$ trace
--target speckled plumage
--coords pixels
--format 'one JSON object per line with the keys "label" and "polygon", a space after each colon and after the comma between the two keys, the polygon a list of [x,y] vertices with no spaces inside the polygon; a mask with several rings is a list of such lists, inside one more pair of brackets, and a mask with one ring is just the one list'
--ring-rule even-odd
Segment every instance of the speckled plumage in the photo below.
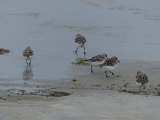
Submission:
{"label": "speckled plumage", "polygon": [[[29,46],[25,48],[23,52],[23,55],[25,58],[27,65],[31,65],[31,61],[32,57],[34,54],[32,48],[31,50],[31,46],[30,48]],[[28,64],[28,59],[30,62]]]}
{"label": "speckled plumage", "polygon": [[86,38],[80,34],[77,34],[75,39],[75,43],[79,44],[83,44],[86,43]]}
{"label": "speckled plumage", "polygon": [[80,34],[77,34],[75,40],[75,41],[77,48],[75,52],[77,53],[78,48],[84,48],[84,54],[86,54],[85,49],[85,43],[87,42],[85,37]]}
{"label": "speckled plumage", "polygon": [[148,77],[145,73],[144,75],[141,71],[138,71],[136,77],[136,83],[139,87],[140,88],[140,92],[141,92],[141,88],[145,89],[146,88],[146,84],[149,82]]}
{"label": "speckled plumage", "polygon": [[107,54],[101,54],[97,55],[91,58],[84,60],[90,63],[91,65],[91,73],[93,73],[92,67],[94,66],[97,67],[103,64],[106,59],[108,59],[107,56]]}
{"label": "speckled plumage", "polygon": [[104,70],[105,70],[106,76],[107,78],[108,76],[107,75],[107,71],[111,73],[113,74],[111,75],[114,75],[113,70],[117,67],[117,63],[120,62],[116,56],[113,56],[113,57],[106,60],[105,61],[100,67]]}

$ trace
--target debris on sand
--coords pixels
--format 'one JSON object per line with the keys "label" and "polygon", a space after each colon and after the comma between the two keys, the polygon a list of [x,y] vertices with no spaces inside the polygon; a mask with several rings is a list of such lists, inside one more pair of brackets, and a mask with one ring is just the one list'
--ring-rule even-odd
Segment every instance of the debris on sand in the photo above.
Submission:
{"label": "debris on sand", "polygon": [[50,96],[57,97],[68,96],[72,94],[65,92],[61,92],[53,91],[55,92],[52,91],[49,95]]}
{"label": "debris on sand", "polygon": [[124,84],[124,87],[126,87],[130,84],[128,82]]}
{"label": "debris on sand", "polygon": [[75,82],[79,80],[73,79],[72,82]]}
{"label": "debris on sand", "polygon": [[0,55],[1,55],[11,52],[9,49],[0,48]]}
{"label": "debris on sand", "polygon": [[122,92],[134,94],[139,94],[139,92],[130,91],[123,89],[125,90],[120,90],[120,92]]}

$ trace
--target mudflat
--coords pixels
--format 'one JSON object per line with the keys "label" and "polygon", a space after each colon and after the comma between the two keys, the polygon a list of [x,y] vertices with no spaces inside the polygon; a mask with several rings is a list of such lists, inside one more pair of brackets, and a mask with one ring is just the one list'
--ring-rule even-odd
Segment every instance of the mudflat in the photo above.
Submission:
{"label": "mudflat", "polygon": [[[159,78],[160,62],[146,61],[120,60],[121,62],[115,70],[115,76],[105,77],[104,71],[99,68],[93,68],[95,73],[90,73],[90,66],[83,66],[73,65],[71,68],[73,71],[71,75],[71,79],[59,81],[36,80],[30,83],[13,84],[17,87],[14,89],[1,90],[0,99],[0,119],[5,120],[26,120],[30,119],[41,120],[54,120],[52,119],[61,120],[68,120],[73,119],[86,120],[95,120],[97,119],[104,120],[108,119],[117,120],[125,119],[130,120],[136,119],[147,120],[153,119],[158,120],[160,116],[158,112],[160,109],[159,99],[160,101],[159,92]],[[138,87],[135,83],[135,78],[137,70],[140,70],[147,74],[149,78],[149,82],[146,88],[140,92]],[[13,86],[12,84],[8,84],[3,81],[3,86]],[[32,88],[33,92],[27,92],[26,88]],[[21,87],[24,89],[15,89]]]}

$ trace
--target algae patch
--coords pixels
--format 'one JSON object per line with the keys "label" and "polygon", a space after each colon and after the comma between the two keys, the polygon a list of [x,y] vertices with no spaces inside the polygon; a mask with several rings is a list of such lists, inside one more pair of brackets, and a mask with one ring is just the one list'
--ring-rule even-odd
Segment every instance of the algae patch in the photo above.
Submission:
{"label": "algae patch", "polygon": [[72,62],[72,64],[76,65],[80,65],[89,66],[91,65],[83,60],[78,60],[80,61]]}
{"label": "algae patch", "polygon": [[9,53],[12,52],[8,49],[0,48],[0,55],[7,54],[5,53]]}

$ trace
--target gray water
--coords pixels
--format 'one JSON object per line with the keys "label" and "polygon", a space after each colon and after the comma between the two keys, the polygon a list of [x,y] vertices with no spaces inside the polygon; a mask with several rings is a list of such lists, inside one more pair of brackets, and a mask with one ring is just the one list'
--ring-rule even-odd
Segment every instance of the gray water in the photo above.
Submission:
{"label": "gray water", "polygon": [[[29,75],[30,79],[57,80],[70,78],[72,63],[76,58],[76,56],[73,52],[76,48],[74,41],[76,34],[79,33],[85,36],[87,40],[86,47],[86,58],[87,58],[100,53],[107,53],[109,57],[115,55],[120,59],[133,59],[138,60],[159,61],[160,59],[159,53],[160,49],[160,36],[159,32],[160,24],[160,1],[156,0],[133,0],[69,0],[0,0],[0,47],[8,49],[14,52],[0,56],[0,78],[14,79],[20,82],[26,78],[25,74]],[[32,61],[32,65],[29,71],[26,70],[26,64],[21,52],[29,45],[33,50],[35,55]],[[79,49],[78,57],[83,57],[83,49]]]}

